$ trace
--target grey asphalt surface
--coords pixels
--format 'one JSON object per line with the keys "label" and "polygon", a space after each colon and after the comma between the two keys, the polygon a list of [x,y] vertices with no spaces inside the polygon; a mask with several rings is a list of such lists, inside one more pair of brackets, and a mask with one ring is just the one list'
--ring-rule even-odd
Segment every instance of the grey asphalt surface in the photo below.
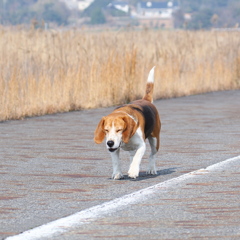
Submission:
{"label": "grey asphalt surface", "polygon": [[134,204],[118,211],[97,219],[89,224],[85,224],[59,236],[50,238],[54,240],[62,239],[66,240],[91,239],[167,239],[240,239],[240,193],[239,176],[240,172],[235,170],[240,168],[240,157],[238,160],[223,167],[210,172],[197,172],[195,177],[178,183],[174,186],[163,189],[159,188],[160,191],[139,203]]}
{"label": "grey asphalt surface", "polygon": [[[105,148],[104,144],[96,145],[93,141],[93,133],[97,124],[101,117],[111,112],[113,108],[90,110],[25,119],[21,121],[11,121],[0,123],[0,141],[1,145],[0,158],[1,193],[0,198],[0,234],[2,238],[16,234],[85,209],[164,181],[180,176],[191,171],[206,167],[232,157],[240,155],[240,91],[226,91],[173,99],[154,101],[161,115],[162,126],[161,137],[161,149],[157,156],[158,175],[154,177],[145,176],[149,147],[142,161],[140,177],[136,180],[127,179],[116,181],[110,179],[112,170],[110,157]],[[189,182],[185,182],[178,188],[173,189],[163,195],[157,195],[146,202],[106,217],[102,218],[95,222],[74,230],[56,239],[149,239],[239,239],[240,213],[240,174],[239,161],[235,165],[209,175],[202,175]],[[123,174],[127,173],[129,162],[128,154],[121,152]]]}

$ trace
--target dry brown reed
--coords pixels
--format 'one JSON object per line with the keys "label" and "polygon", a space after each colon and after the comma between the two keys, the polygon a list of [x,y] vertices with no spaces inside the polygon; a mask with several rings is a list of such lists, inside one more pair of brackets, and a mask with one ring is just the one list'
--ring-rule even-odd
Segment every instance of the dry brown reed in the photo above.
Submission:
{"label": "dry brown reed", "polygon": [[0,120],[15,119],[20,119],[25,117],[90,108],[104,107],[124,103],[143,96],[148,72],[152,66],[156,65],[154,99],[176,97],[206,92],[240,88],[240,38],[238,32],[217,32],[159,31],[150,30],[138,31],[119,31],[89,32],[82,30],[67,30],[51,31],[2,29],[0,31]]}

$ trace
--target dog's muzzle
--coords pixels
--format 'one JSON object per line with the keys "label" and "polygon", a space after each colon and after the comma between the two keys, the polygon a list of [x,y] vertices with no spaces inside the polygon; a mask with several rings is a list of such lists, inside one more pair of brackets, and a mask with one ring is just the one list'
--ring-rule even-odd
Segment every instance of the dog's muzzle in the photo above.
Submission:
{"label": "dog's muzzle", "polygon": [[117,148],[111,148],[114,146],[114,142],[112,141],[108,141],[107,144],[109,148],[108,149],[110,152],[114,152],[120,148],[122,143],[121,141],[119,145]]}
{"label": "dog's muzzle", "polygon": [[111,152],[115,152],[118,148],[119,149],[119,147],[117,148],[111,148],[107,149]]}

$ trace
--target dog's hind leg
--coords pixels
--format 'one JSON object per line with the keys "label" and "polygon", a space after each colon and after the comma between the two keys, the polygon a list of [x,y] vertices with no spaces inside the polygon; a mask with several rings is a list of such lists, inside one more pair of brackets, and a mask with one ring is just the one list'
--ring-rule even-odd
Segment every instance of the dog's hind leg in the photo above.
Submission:
{"label": "dog's hind leg", "polygon": [[148,169],[147,174],[154,175],[158,174],[157,173],[155,163],[155,155],[157,152],[157,138],[155,138],[151,136],[148,137],[148,138],[150,145],[151,149],[151,153],[149,157]]}

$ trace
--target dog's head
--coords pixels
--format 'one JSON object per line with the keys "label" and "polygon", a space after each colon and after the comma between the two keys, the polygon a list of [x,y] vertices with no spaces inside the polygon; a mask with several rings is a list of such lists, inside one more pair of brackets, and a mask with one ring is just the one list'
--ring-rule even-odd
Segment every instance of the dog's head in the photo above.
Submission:
{"label": "dog's head", "polygon": [[136,122],[129,116],[127,115],[121,115],[114,113],[116,114],[113,113],[101,119],[95,131],[94,139],[95,143],[100,144],[104,139],[106,135],[106,146],[109,151],[112,152],[116,151],[121,145],[122,142],[127,143],[129,142],[129,140],[134,134],[136,132],[137,126]]}

